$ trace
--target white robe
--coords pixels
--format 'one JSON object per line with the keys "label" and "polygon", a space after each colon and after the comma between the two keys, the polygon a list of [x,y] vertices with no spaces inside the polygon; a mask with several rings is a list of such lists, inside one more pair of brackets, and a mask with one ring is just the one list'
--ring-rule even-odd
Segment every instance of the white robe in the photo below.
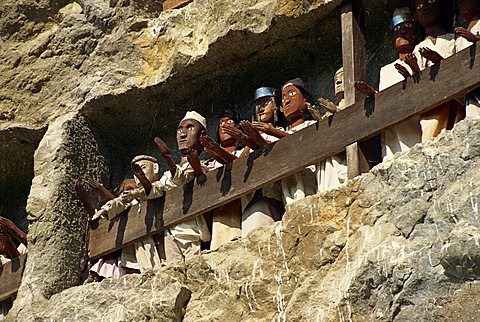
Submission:
{"label": "white robe", "polygon": [[445,59],[451,56],[456,53],[455,34],[451,33],[446,33],[448,34],[441,35],[436,38],[435,44],[430,37],[426,37],[425,39],[415,46],[414,53],[418,58],[418,63],[420,70],[423,70],[434,65],[432,62],[420,55],[419,49],[425,47],[431,49],[435,51],[439,54]]}
{"label": "white robe", "polygon": [[[203,241],[208,241],[212,238],[203,215],[201,215],[194,218],[176,225],[169,229],[168,229],[167,233],[169,233],[179,242],[183,244],[202,240]],[[149,199],[153,199],[161,197],[166,192],[176,187],[181,186],[193,180],[195,177],[193,170],[188,162],[186,162],[181,166],[177,165],[177,169],[174,177],[172,177],[170,171],[166,171],[160,179],[152,184],[152,189],[150,193],[147,197]]]}
{"label": "white robe", "polygon": [[[345,158],[341,154],[327,158],[314,165],[311,165],[300,171],[286,178],[282,179],[281,184],[284,204],[288,205],[294,201],[302,199],[317,192],[325,191],[336,188],[346,182],[347,178],[347,168]],[[290,134],[294,133],[311,125],[317,122],[310,120],[288,130],[289,135]]]}
{"label": "white robe", "polygon": [[[136,269],[143,272],[154,267],[159,267],[161,262],[154,240],[151,237],[147,237],[123,248],[122,251],[120,261],[120,266],[132,269]],[[130,203],[124,203],[120,196],[109,201],[100,208],[107,211],[109,218],[116,216],[130,207],[138,204],[138,200],[134,200]],[[138,205],[140,211],[141,204]]]}
{"label": "white robe", "polygon": [[[415,116],[404,121],[386,130],[383,135],[382,140],[382,153],[385,160],[392,158],[393,154],[399,152],[408,151],[414,144],[421,142],[421,138],[422,134],[420,124],[420,116]],[[399,73],[395,67],[397,63],[407,68],[411,75],[413,73],[411,69],[405,62],[398,59],[390,64],[383,66],[380,71],[380,79],[379,90],[381,91],[398,83],[403,81],[404,77]]]}
{"label": "white robe", "polygon": [[[422,142],[425,142],[438,135],[442,130],[447,128],[449,118],[450,108],[449,104],[444,104],[420,115],[420,123],[422,131]],[[415,47],[414,52],[419,58],[418,63],[420,70],[423,70],[434,65],[432,62],[420,55],[420,48],[426,47],[435,51],[445,59],[456,53],[455,42],[455,35],[451,33],[445,34],[437,37],[434,44],[431,37],[427,37]]]}
{"label": "white robe", "polygon": [[[466,107],[466,117],[473,118],[480,118],[480,94],[478,88],[476,92],[473,91],[465,95]],[[458,52],[465,49],[473,45],[474,44],[463,37],[458,37],[456,40],[457,53]],[[480,35],[480,20],[472,27],[471,31],[473,34]]]}

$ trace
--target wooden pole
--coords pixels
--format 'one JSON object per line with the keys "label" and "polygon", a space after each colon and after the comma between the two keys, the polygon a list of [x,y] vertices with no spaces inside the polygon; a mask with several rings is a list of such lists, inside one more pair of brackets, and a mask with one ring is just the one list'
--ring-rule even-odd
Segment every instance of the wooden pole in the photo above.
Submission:
{"label": "wooden pole", "polygon": [[[345,97],[346,106],[351,106],[364,97],[354,87],[354,81],[362,80],[366,80],[366,68],[365,59],[366,55],[364,31],[365,29],[364,25],[365,17],[364,13],[363,0],[349,0],[342,3],[341,14],[342,40],[342,56],[343,60]],[[346,147],[347,161],[347,176],[350,179],[370,170],[367,155],[367,149],[357,142]]]}

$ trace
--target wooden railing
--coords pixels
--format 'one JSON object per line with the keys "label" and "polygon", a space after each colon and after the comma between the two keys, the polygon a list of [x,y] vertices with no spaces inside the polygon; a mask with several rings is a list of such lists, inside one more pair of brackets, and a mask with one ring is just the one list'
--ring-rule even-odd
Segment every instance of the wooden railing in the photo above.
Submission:
{"label": "wooden railing", "polygon": [[329,118],[256,151],[247,157],[239,159],[213,172],[207,173],[207,183],[203,186],[198,186],[192,182],[183,187],[179,187],[168,192],[164,200],[150,201],[139,214],[138,207],[112,221],[101,222],[98,228],[90,231],[89,244],[90,258],[94,259],[145,237],[162,231],[171,226],[214,209],[257,189],[266,184],[286,177],[308,166],[340,152],[353,143],[363,141],[408,118],[427,111],[451,99],[462,95],[480,85],[480,52],[473,46],[423,71],[417,81],[410,79],[389,88],[372,97],[358,101],[353,105]]}

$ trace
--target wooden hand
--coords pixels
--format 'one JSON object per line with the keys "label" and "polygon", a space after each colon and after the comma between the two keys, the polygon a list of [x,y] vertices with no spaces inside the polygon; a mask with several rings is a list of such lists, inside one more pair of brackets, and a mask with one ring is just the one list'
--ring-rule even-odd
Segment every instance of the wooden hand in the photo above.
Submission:
{"label": "wooden hand", "polygon": [[258,131],[274,136],[280,139],[288,135],[288,133],[279,129],[275,128],[271,123],[267,123],[256,121],[251,122],[252,126],[252,127]]}
{"label": "wooden hand", "polygon": [[207,152],[208,153],[212,155],[216,160],[224,164],[229,163],[238,158],[223,148],[217,143],[207,135],[204,135],[200,137],[200,142],[205,148]]}
{"label": "wooden hand", "polygon": [[115,198],[115,196],[109,191],[100,183],[97,181],[93,179],[87,179],[87,184],[91,187],[105,199],[107,200],[107,201]]}
{"label": "wooden hand", "polygon": [[135,177],[140,181],[140,183],[144,189],[147,196],[149,195],[152,188],[152,184],[151,183],[145,175],[140,166],[134,162],[131,166],[132,172]]}
{"label": "wooden hand", "polygon": [[373,96],[378,92],[369,85],[363,81],[355,81],[354,85],[356,86],[354,87],[368,97]]}
{"label": "wooden hand", "polygon": [[[269,143],[263,138],[258,130],[254,128],[250,122],[245,120],[240,121],[240,125],[243,130],[255,143],[257,145],[262,148],[263,147]],[[273,127],[271,124],[269,125]]]}
{"label": "wooden hand", "polygon": [[88,192],[81,186],[81,182],[77,181],[75,184],[75,190],[77,195],[79,199],[82,203],[87,213],[89,218],[93,217],[95,213],[95,207],[92,201]]}
{"label": "wooden hand", "polygon": [[241,130],[234,126],[230,124],[226,124],[221,126],[225,133],[226,133],[233,137],[244,145],[247,146],[253,150],[255,150],[259,148],[259,146],[248,136],[244,134]]}
{"label": "wooden hand", "polygon": [[166,162],[168,166],[171,173],[172,177],[174,177],[176,172],[176,165],[172,157],[169,149],[167,145],[161,138],[155,136],[154,140],[162,156]]}
{"label": "wooden hand", "polygon": [[322,97],[321,96],[318,100],[319,104],[324,108],[329,111],[329,112],[334,113],[338,112],[338,108],[336,104],[335,104],[331,101]]}
{"label": "wooden hand", "polygon": [[103,217],[104,218],[108,219],[108,215],[107,211],[103,209],[99,209],[98,211],[95,211],[94,215],[88,220],[91,222],[93,222]]}
{"label": "wooden hand", "polygon": [[410,67],[413,73],[413,75],[418,74],[416,73],[420,72],[420,67],[419,69],[417,57],[414,53],[408,53],[405,57],[405,58],[404,62]]}
{"label": "wooden hand", "polygon": [[480,41],[480,35],[476,35],[469,31],[465,28],[461,27],[457,27],[456,29],[455,27],[455,33],[460,36],[464,38],[473,43]]}
{"label": "wooden hand", "polygon": [[322,120],[322,116],[315,106],[311,105],[312,104],[307,103],[307,108],[310,113],[318,123],[319,122]]}
{"label": "wooden hand", "polygon": [[400,64],[396,63],[394,65],[397,71],[406,79],[410,77],[411,76],[409,72],[406,67]]}
{"label": "wooden hand", "polygon": [[437,63],[444,59],[440,54],[435,51],[431,49],[426,47],[423,47],[419,49],[420,54],[428,60],[432,62],[433,63]]}
{"label": "wooden hand", "polygon": [[194,171],[195,177],[198,177],[204,174],[203,168],[202,168],[198,154],[194,149],[190,148],[189,148],[187,152],[187,159],[190,165]]}

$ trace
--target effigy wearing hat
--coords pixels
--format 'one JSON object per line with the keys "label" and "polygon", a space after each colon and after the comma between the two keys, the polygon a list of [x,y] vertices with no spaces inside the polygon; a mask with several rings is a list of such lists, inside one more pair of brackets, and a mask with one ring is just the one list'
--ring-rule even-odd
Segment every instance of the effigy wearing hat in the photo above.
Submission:
{"label": "effigy wearing hat", "polygon": [[187,111],[184,117],[181,121],[188,119],[192,119],[197,121],[203,126],[206,131],[207,129],[207,123],[205,118],[199,113],[195,111]]}
{"label": "effigy wearing hat", "polygon": [[407,7],[400,7],[395,9],[392,20],[391,21],[390,29],[392,30],[398,25],[405,22],[413,22],[415,21],[413,16],[409,8]]}
{"label": "effigy wearing hat", "polygon": [[132,159],[131,164],[135,164],[135,163],[143,160],[147,160],[156,163],[158,163],[156,158],[148,155],[138,155]]}

